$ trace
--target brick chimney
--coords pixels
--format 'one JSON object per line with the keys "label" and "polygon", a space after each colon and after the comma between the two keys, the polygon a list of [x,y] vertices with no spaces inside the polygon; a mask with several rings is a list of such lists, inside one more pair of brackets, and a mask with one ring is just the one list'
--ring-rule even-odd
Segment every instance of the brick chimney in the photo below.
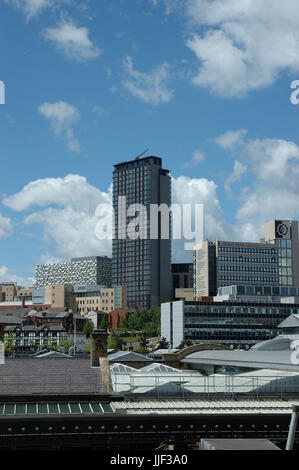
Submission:
{"label": "brick chimney", "polygon": [[113,391],[112,383],[111,379],[109,361],[107,354],[107,345],[108,335],[106,330],[94,330],[91,336],[91,367],[99,367],[102,378],[104,391],[105,393],[109,393]]}

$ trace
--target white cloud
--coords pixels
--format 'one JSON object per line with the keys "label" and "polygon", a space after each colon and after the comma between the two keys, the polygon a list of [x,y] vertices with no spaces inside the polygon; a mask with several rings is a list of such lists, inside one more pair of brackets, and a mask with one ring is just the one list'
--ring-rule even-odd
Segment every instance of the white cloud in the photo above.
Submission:
{"label": "white cloud", "polygon": [[[298,178],[299,180],[299,147],[293,142],[276,139],[245,139],[245,133],[243,133],[243,139],[238,139],[229,148],[230,152],[235,152],[253,174],[254,178],[252,185],[242,195],[240,206],[237,212],[237,219],[238,223],[250,223],[252,227],[261,225],[265,221],[275,218],[292,219],[299,219],[299,207],[298,203],[299,193]],[[225,142],[225,138],[220,138],[218,142]]]}
{"label": "white cloud", "polygon": [[226,191],[229,196],[231,196],[231,185],[236,182],[240,181],[242,177],[247,171],[247,166],[243,164],[237,160],[235,160],[233,170],[231,174],[229,175],[225,181],[224,186]]}
{"label": "white cloud", "polygon": [[89,38],[89,30],[85,27],[77,27],[71,22],[62,22],[56,27],[48,28],[43,31],[43,35],[45,39],[50,41],[55,44],[56,47],[63,52],[68,59],[80,61],[84,61],[94,59],[100,56],[101,52],[101,49],[94,45]]}
{"label": "white cloud", "polygon": [[18,276],[11,272],[11,271],[8,267],[4,266],[0,266],[0,283],[8,282],[12,282],[16,283],[20,286],[26,287],[30,287],[34,285],[35,281],[35,279],[31,277]]}
{"label": "white cloud", "polygon": [[171,101],[174,93],[167,86],[165,82],[170,79],[170,72],[168,63],[164,63],[149,73],[146,73],[135,70],[133,66],[133,61],[130,56],[126,56],[123,62],[125,73],[125,77],[122,83],[125,88],[134,96],[146,103],[157,105]]}
{"label": "white cloud", "polygon": [[[111,254],[111,241],[107,240],[99,241],[96,237],[95,232],[96,224],[99,220],[95,215],[95,209],[100,204],[111,204],[111,194],[107,192],[102,192],[87,182],[86,178],[78,175],[69,175],[64,178],[47,178],[34,181],[25,186],[20,192],[8,197],[2,201],[5,205],[16,211],[33,211],[23,220],[27,225],[39,224],[43,227],[44,243],[55,241],[56,249],[54,254],[43,253],[45,258],[53,257],[60,259],[69,259],[69,257]],[[36,206],[43,209],[36,211]]]}
{"label": "white cloud", "polygon": [[3,237],[11,235],[12,231],[11,220],[8,218],[1,215],[1,212],[0,215],[0,237]]}
{"label": "white cloud", "polygon": [[244,139],[247,133],[247,129],[243,129],[239,130],[233,131],[228,131],[226,132],[222,135],[215,139],[215,142],[220,146],[226,150],[229,150],[236,149],[237,146],[243,145]]}
{"label": "white cloud", "polygon": [[54,4],[55,0],[5,0],[5,3],[9,4],[15,8],[20,9],[25,15],[28,22],[32,17],[37,16],[40,12],[46,8],[51,6]]}
{"label": "white cloud", "polygon": [[295,73],[299,71],[299,9],[297,0],[288,0],[284,2],[280,0],[163,0],[151,3],[155,5],[163,3],[166,9],[166,14],[173,12],[186,19],[186,28],[185,33],[187,47],[193,51],[197,60],[198,70],[194,75],[192,80],[194,84],[206,88],[213,93],[226,98],[243,97],[253,90],[259,90],[272,85],[278,78],[282,72]]}
{"label": "white cloud", "polygon": [[[220,240],[233,240],[238,241],[255,240],[257,236],[252,230],[251,225],[243,221],[236,225],[228,223],[225,219],[217,193],[217,186],[215,182],[204,178],[191,178],[183,176],[176,178],[172,178],[172,202],[180,204],[192,204],[193,208],[192,210],[194,215],[194,204],[203,204],[204,223],[203,230],[204,238],[211,241]],[[184,251],[184,244],[185,240],[172,240],[173,258],[176,262],[187,260],[192,261],[192,252]],[[258,236],[262,235],[261,230]]]}
{"label": "white cloud", "polygon": [[40,105],[38,109],[41,114],[50,121],[52,127],[54,131],[55,135],[60,136],[58,135],[64,134],[66,139],[68,149],[73,152],[80,152],[80,145],[77,139],[74,138],[74,132],[72,127],[80,118],[79,112],[77,108],[64,101],[54,103],[50,103],[46,102]]}
{"label": "white cloud", "polygon": [[[20,192],[5,198],[2,202],[11,209],[20,212],[26,211],[30,213],[24,217],[24,223],[28,225],[35,224],[41,225],[43,229],[43,239],[46,247],[45,252],[41,254],[41,262],[59,261],[78,256],[99,255],[111,255],[111,240],[99,240],[95,233],[99,218],[95,216],[95,209],[99,204],[112,205],[111,190],[104,193],[88,183],[84,177],[77,175],[69,175],[64,178],[47,178],[34,181],[25,186]],[[217,239],[226,240],[240,240],[255,239],[256,231],[252,232],[252,226],[241,221],[237,226],[227,223],[223,214],[217,193],[217,185],[212,181],[202,178],[191,178],[183,176],[172,179],[172,203],[187,204],[204,204],[204,237],[213,240]],[[184,240],[180,241],[173,241],[173,259],[177,261],[188,259],[192,260],[192,252],[184,251]],[[49,253],[49,247],[55,241],[55,253]]]}
{"label": "white cloud", "polygon": [[190,162],[186,162],[183,166],[184,168],[191,167],[196,167],[200,162],[205,160],[205,155],[201,152],[197,150],[193,153],[193,154],[192,158]]}
{"label": "white cloud", "polygon": [[[298,204],[299,194],[299,147],[292,142],[275,139],[248,139],[245,129],[241,131],[231,131],[217,139],[218,144],[233,154],[237,154],[238,158],[234,164],[234,170],[226,183],[228,188],[247,171],[254,175],[253,183],[242,190],[235,218],[229,224],[223,213],[216,183],[205,178],[189,178],[183,175],[172,179],[172,203],[204,204],[204,238],[212,240],[230,240],[257,241],[264,235],[264,222],[273,218],[299,219],[299,208]],[[46,248],[42,256],[42,260],[61,259],[68,259],[75,256],[111,254],[111,240],[99,241],[95,234],[98,219],[95,215],[95,210],[99,203],[111,205],[111,191],[101,191],[88,183],[85,177],[74,175],[69,175],[64,178],[47,178],[34,181],[25,186],[20,192],[4,199],[3,203],[14,211],[29,211],[24,220],[25,224],[38,224],[42,226]],[[192,260],[192,253],[185,252],[183,248],[184,241],[173,241],[173,257],[174,261]],[[56,247],[55,252],[51,253],[48,247],[54,242]]]}

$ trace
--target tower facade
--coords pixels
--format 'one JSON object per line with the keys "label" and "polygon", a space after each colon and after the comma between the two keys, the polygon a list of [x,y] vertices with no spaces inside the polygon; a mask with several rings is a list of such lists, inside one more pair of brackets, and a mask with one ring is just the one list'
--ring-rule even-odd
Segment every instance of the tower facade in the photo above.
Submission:
{"label": "tower facade", "polygon": [[[168,220],[169,236],[162,239],[161,232],[161,212],[158,213],[157,222],[157,237],[153,238],[151,234],[151,209],[152,205],[160,206],[162,204],[169,208],[171,204],[171,183],[169,171],[162,168],[162,158],[151,156],[114,165],[113,180],[114,235],[113,240],[112,285],[121,285],[127,287],[127,301],[128,307],[148,308],[160,306],[161,302],[169,301],[171,294],[171,243],[170,216]],[[142,221],[134,227],[135,219],[142,214]]]}

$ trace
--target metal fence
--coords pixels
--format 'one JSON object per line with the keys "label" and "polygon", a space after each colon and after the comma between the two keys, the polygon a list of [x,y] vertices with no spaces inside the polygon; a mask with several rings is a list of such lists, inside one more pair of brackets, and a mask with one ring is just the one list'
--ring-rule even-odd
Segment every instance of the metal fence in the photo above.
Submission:
{"label": "metal fence", "polygon": [[[129,374],[121,372],[111,373],[113,391],[119,394],[136,396],[141,395],[145,398],[149,396],[158,398],[166,396],[179,397],[209,397],[214,395],[233,396],[248,396],[253,397],[299,395],[299,375],[293,376],[225,376],[217,375],[209,376],[162,374],[157,375],[147,373]],[[94,374],[53,373],[47,374],[1,375],[0,380],[0,395],[19,394],[76,394],[93,393],[97,394],[103,392],[105,378],[99,373]]]}
{"label": "metal fence", "polygon": [[157,397],[170,396],[187,397],[220,395],[233,396],[241,395],[253,397],[294,395],[299,394],[299,376],[228,376],[216,376],[218,375],[197,377],[188,375],[156,375],[142,374],[130,375],[118,372],[112,375],[113,388],[115,392],[133,395],[148,395]]}

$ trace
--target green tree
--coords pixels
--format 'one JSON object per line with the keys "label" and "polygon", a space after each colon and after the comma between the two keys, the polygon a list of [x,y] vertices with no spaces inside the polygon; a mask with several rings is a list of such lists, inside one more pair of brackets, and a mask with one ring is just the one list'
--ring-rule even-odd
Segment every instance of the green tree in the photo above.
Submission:
{"label": "green tree", "polygon": [[83,331],[88,339],[94,330],[94,325],[92,321],[93,320],[87,319],[84,326]]}
{"label": "green tree", "polygon": [[103,317],[100,324],[100,329],[107,330],[109,325],[108,319],[108,315],[106,312],[103,316]]}
{"label": "green tree", "polygon": [[53,339],[54,338],[50,337],[44,342],[43,346],[47,349],[50,350],[57,350],[57,344],[54,344]]}
{"label": "green tree", "polygon": [[69,350],[72,346],[72,341],[68,340],[64,340],[60,342],[59,342],[57,346],[57,349],[62,348],[64,349],[66,354],[68,354]]}
{"label": "green tree", "polygon": [[107,345],[108,349],[116,349],[117,347],[117,341],[115,336],[114,335],[110,335],[108,338],[108,340]]}
{"label": "green tree", "polygon": [[151,309],[136,310],[135,312],[127,316],[127,318],[121,323],[121,327],[136,331],[144,331],[147,337],[154,336],[159,334],[160,328],[160,319],[161,317],[160,308],[156,309],[151,308]]}
{"label": "green tree", "polygon": [[85,344],[85,351],[89,353],[91,352],[91,341],[92,340],[88,339]]}
{"label": "green tree", "polygon": [[10,354],[14,351],[15,347],[15,345],[13,333],[9,333],[5,338],[4,340],[4,344],[5,354]]}
{"label": "green tree", "polygon": [[147,341],[143,333],[141,333],[137,335],[138,340],[139,344],[140,345],[136,348],[135,349],[136,352],[145,353],[149,352],[148,351],[147,345]]}

